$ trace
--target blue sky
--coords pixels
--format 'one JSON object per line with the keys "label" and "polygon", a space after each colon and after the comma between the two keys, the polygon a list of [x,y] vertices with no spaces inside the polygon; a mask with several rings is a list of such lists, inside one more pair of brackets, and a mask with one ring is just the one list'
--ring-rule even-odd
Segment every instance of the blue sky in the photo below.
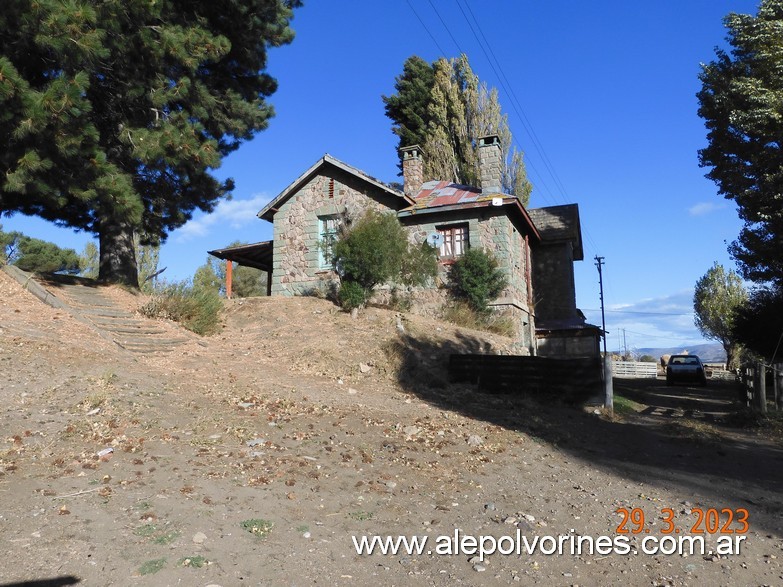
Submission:
{"label": "blue sky", "polygon": [[[608,0],[589,2],[557,0],[399,0],[386,2],[309,0],[297,11],[292,25],[297,34],[293,44],[270,51],[269,71],[280,83],[271,100],[277,112],[268,129],[227,158],[214,174],[237,181],[233,199],[220,204],[212,215],[196,214],[189,223],[171,234],[160,255],[167,279],[188,278],[206,259],[207,251],[237,240],[252,242],[271,239],[271,224],[256,218],[256,212],[326,152],[384,181],[397,181],[396,139],[384,114],[381,94],[389,94],[406,58],[415,54],[429,61],[466,52],[476,75],[498,89],[517,144],[525,153],[528,173],[534,186],[530,207],[578,202],[585,244],[585,260],[576,264],[577,301],[591,322],[600,324],[598,277],[593,256],[604,256],[604,287],[610,348],[618,348],[624,328],[628,347],[690,346],[704,341],[693,326],[692,293],[695,282],[715,261],[734,269],[726,248],[742,227],[733,202],[723,199],[698,165],[697,150],[706,145],[706,134],[697,110],[699,64],[714,59],[714,47],[726,44],[722,19],[728,12],[756,13],[756,0],[664,0],[648,3]],[[57,228],[48,223],[18,215],[0,219],[5,230],[16,230],[81,250],[91,235]]]}

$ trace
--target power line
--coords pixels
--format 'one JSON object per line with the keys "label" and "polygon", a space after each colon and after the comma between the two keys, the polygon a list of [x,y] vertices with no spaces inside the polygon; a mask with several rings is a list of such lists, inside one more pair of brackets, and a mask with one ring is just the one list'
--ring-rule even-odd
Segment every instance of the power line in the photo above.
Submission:
{"label": "power line", "polygon": [[[557,200],[548,185],[543,176],[538,170],[532,160],[526,160],[526,166],[529,166],[539,180],[535,183],[549,193],[551,203],[556,204]],[[459,52],[466,54],[452,33],[450,29],[431,0],[428,0],[429,4]],[[435,37],[415,10],[409,0],[406,0],[406,2],[425,30],[438,48],[442,55],[446,56],[447,54],[437,41]],[[510,93],[504,86],[500,75],[495,69],[492,61],[488,59],[490,64],[506,94],[510,97]],[[523,151],[518,139],[513,138],[518,148]],[[517,116],[525,127],[525,120],[521,118],[517,111]],[[529,135],[531,134],[529,130],[525,128]],[[512,101],[512,108],[516,109]],[[479,46],[483,49],[479,40]],[[467,19],[463,11],[463,15]],[[476,36],[474,31],[474,37]]]}
{"label": "power line", "polygon": [[427,0],[435,13],[446,31],[460,53],[465,53],[460,46],[453,35],[433,3],[432,0]]}
{"label": "power line", "polygon": [[439,44],[435,36],[431,33],[429,29],[414,8],[410,1],[411,0],[405,0],[411,10],[419,21],[422,26],[430,37],[442,55],[445,57],[446,53]]}
{"label": "power line", "polygon": [[[555,186],[560,192],[563,203],[568,203],[567,191],[549,158],[532,124],[529,120],[514,90],[513,86],[506,75],[492,47],[468,2],[464,3],[476,26],[475,30],[463,8],[463,1],[455,0],[462,14],[479,46],[482,50],[506,95],[511,99],[511,106],[531,140],[535,149],[541,158],[547,171],[554,182]],[[527,161],[542,181],[544,189],[553,197],[552,202],[557,202],[550,190],[547,182],[543,182],[543,178],[531,160]],[[590,245],[597,251],[598,248],[589,231],[584,227],[583,232]],[[476,32],[476,28],[484,41],[483,45]],[[520,143],[515,139],[518,147],[522,150]]]}
{"label": "power line", "polygon": [[[541,189],[541,194],[553,204],[557,205],[558,201],[568,204],[567,192],[522,106],[492,47],[469,4],[465,2],[465,7],[472,18],[469,18],[460,0],[455,0],[478,45],[484,54],[499,84],[510,101],[510,105],[531,141],[534,148],[544,165],[546,171],[554,183],[555,189],[559,190],[560,198],[554,194],[544,176],[538,169],[533,160],[528,158],[526,164],[537,177],[536,183]],[[461,54],[466,54],[432,0],[427,1],[448,35]],[[410,0],[405,1],[443,55],[447,54],[413,7]],[[598,248],[589,231],[584,227],[582,231],[588,242],[594,249]],[[514,137],[514,142],[521,152],[524,152],[518,138]]]}
{"label": "power line", "polygon": [[[532,125],[527,117],[515,92],[512,85],[505,74],[501,65],[469,4],[466,3],[466,7],[472,18],[491,56],[488,55],[463,9],[461,0],[455,0],[479,45],[483,51],[506,93],[512,101],[512,107],[529,135],[536,150],[541,158],[555,185],[560,191],[563,198],[567,201],[566,191],[544,149]],[[494,66],[493,61],[497,64],[497,71]]]}
{"label": "power line", "polygon": [[[607,309],[606,312],[617,313],[633,314],[644,315],[651,315],[674,316],[692,316],[694,312],[684,313],[653,312],[636,311],[620,310],[611,310]],[[596,309],[584,308],[583,311],[600,311],[600,309]]]}

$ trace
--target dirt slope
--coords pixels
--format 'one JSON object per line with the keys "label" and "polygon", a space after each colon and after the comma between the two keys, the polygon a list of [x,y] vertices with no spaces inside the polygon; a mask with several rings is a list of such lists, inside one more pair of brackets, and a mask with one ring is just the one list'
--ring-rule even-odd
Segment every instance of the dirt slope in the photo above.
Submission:
{"label": "dirt slope", "polygon": [[[740,432],[688,435],[708,425],[683,416],[676,422],[651,413],[614,421],[583,411],[477,394],[468,386],[449,386],[443,361],[450,351],[504,351],[511,341],[371,307],[355,322],[326,301],[309,298],[230,301],[220,335],[182,345],[175,353],[141,356],[123,351],[65,313],[44,306],[0,272],[0,541],[6,555],[0,567],[0,584],[73,576],[86,585],[472,585],[495,584],[588,585],[781,585],[781,447]],[[494,554],[482,562],[468,555],[409,554],[361,556],[354,551],[352,535],[429,535],[432,550],[439,535],[465,534],[502,536],[615,535],[621,507],[643,509],[653,536],[660,536],[662,509],[671,507],[686,534],[696,508],[747,508],[751,527],[739,556]],[[138,300],[121,291],[113,293],[131,308]],[[706,539],[714,549],[717,535]],[[636,546],[645,535],[631,537]]]}

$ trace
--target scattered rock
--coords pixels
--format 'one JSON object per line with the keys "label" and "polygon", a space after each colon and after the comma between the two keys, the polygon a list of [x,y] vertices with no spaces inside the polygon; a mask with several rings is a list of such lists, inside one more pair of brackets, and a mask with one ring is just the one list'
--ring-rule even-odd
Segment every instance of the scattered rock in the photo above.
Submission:
{"label": "scattered rock", "polygon": [[412,426],[406,426],[403,430],[404,434],[409,438],[419,433],[422,430],[418,427],[414,426],[410,425]]}
{"label": "scattered rock", "polygon": [[371,366],[365,363],[359,363],[359,368],[361,373],[365,374],[370,372],[372,368]]}
{"label": "scattered rock", "polygon": [[496,507],[494,503],[490,502],[490,503],[485,504],[484,509],[487,511],[495,511],[496,509]]}
{"label": "scattered rock", "polygon": [[193,543],[198,544],[202,544],[206,541],[207,537],[205,534],[201,532],[197,532],[193,537],[192,539]]}
{"label": "scattered rock", "polygon": [[265,441],[263,439],[259,438],[255,438],[246,442],[247,447],[253,447],[261,445],[263,445]]}
{"label": "scattered rock", "polygon": [[470,435],[467,440],[467,444],[470,446],[475,447],[481,446],[483,444],[483,440],[481,436],[477,435]]}
{"label": "scattered rock", "polygon": [[251,408],[255,406],[255,404],[251,402],[241,402],[237,404],[239,405],[238,406],[244,409],[246,409]]}
{"label": "scattered rock", "polygon": [[348,390],[348,394],[353,395],[357,394],[358,392],[358,390],[354,388],[349,387]]}

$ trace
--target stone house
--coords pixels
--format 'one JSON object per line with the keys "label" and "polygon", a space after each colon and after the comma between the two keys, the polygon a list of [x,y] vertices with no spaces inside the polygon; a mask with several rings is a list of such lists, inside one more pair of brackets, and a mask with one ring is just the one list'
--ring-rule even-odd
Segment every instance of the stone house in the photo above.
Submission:
{"label": "stone house", "polygon": [[269,295],[301,295],[324,289],[337,277],[324,254],[336,233],[338,221],[345,215],[356,217],[369,208],[396,214],[415,242],[429,241],[438,248],[442,271],[437,284],[414,292],[414,309],[438,307],[447,300],[442,284],[447,278],[447,267],[469,247],[480,247],[493,253],[508,278],[508,287],[491,305],[513,316],[517,328],[520,353],[553,356],[598,356],[598,328],[586,324],[576,305],[572,262],[583,258],[578,209],[577,204],[527,210],[516,197],[501,192],[502,159],[498,136],[479,138],[480,188],[441,181],[423,181],[423,155],[418,145],[401,149],[404,189],[400,191],[326,154],[260,211],[257,216],[274,224],[272,241],[211,251],[211,255],[267,271]]}

